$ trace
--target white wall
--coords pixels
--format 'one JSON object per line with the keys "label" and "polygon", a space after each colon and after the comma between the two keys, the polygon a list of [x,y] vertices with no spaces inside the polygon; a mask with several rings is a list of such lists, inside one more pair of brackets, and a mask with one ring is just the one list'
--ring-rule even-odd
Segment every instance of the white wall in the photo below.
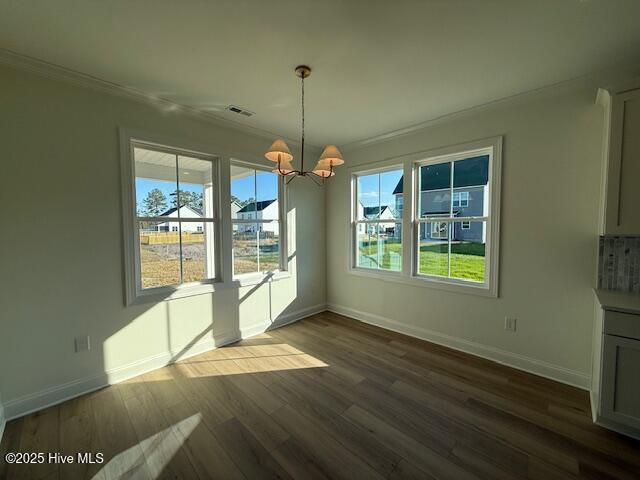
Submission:
{"label": "white wall", "polygon": [[[295,276],[266,285],[228,288],[215,293],[129,307],[124,304],[122,232],[118,127],[152,133],[217,149],[234,152],[238,159],[260,158],[272,140],[221,127],[197,117],[139,102],[6,67],[0,67],[0,117],[2,145],[0,203],[11,206],[12,226],[0,235],[0,265],[2,284],[0,291],[0,388],[8,418],[43,404],[123,376],[132,371],[159,365],[195,342],[201,349],[235,337],[241,329],[245,334],[258,331],[274,318],[292,319],[324,304],[324,192],[300,179],[289,184],[288,218],[292,239],[290,246],[291,263]],[[74,336],[91,335],[92,350],[74,354]]]}
{"label": "white wall", "polygon": [[[411,334],[443,343],[587,388],[590,365],[594,297],[591,290],[595,268],[603,118],[603,111],[594,104],[596,86],[574,84],[543,93],[529,95],[512,102],[478,110],[403,136],[363,146],[346,149],[343,153],[350,167],[422,151],[504,134],[499,298],[488,298],[356,276],[348,272],[348,168],[339,169],[327,189],[327,240],[331,253],[327,255],[327,301],[335,310]],[[509,333],[504,330],[504,316],[518,317],[518,333]]]}

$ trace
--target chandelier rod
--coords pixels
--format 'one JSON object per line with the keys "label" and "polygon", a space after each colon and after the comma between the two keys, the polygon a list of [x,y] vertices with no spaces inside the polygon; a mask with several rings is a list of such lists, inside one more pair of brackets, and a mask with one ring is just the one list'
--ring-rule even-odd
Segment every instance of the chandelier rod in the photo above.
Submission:
{"label": "chandelier rod", "polygon": [[302,107],[302,121],[301,144],[301,163],[300,170],[304,176],[304,155],[305,133],[305,98],[304,81],[305,77],[304,73],[301,77]]}

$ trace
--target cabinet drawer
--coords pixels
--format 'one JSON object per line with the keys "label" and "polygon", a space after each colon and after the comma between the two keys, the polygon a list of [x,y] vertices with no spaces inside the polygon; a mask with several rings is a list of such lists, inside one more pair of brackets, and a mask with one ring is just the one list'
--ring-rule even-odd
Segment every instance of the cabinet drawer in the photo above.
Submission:
{"label": "cabinet drawer", "polygon": [[640,340],[640,315],[611,311],[605,311],[604,320],[604,333],[624,337],[636,339]]}

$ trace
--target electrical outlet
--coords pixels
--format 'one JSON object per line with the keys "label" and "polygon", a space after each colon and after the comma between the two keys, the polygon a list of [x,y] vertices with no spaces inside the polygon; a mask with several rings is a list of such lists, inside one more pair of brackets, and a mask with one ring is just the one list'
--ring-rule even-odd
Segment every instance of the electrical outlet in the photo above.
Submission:
{"label": "electrical outlet", "polygon": [[90,338],[87,334],[87,336],[76,337],[75,340],[75,351],[76,353],[84,351],[89,351],[90,349]]}
{"label": "electrical outlet", "polygon": [[517,318],[509,317],[505,317],[505,322],[504,327],[505,331],[516,332],[517,326]]}

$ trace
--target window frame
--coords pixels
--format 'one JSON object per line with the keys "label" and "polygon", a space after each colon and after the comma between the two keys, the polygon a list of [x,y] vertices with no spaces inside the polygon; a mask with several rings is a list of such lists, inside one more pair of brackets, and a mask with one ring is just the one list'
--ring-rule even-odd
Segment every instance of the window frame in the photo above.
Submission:
{"label": "window frame", "polygon": [[[350,176],[350,194],[349,205],[350,203],[349,240],[350,262],[349,269],[366,275],[371,274],[375,275],[377,274],[391,277],[400,275],[404,272],[405,266],[404,258],[405,256],[404,228],[405,204],[403,203],[403,217],[383,221],[379,219],[375,220],[358,220],[357,215],[357,204],[358,200],[357,181],[358,177],[383,173],[391,171],[399,170],[403,171],[403,188],[404,186],[404,166],[402,162],[398,163],[397,160],[391,163],[385,162],[381,165],[371,168],[352,170]],[[357,238],[359,225],[365,225],[365,232],[370,224],[379,224],[382,223],[392,223],[401,225],[402,237],[401,241],[402,253],[401,269],[399,271],[376,268],[372,268],[362,267],[357,264],[358,258]]]}
{"label": "window frame", "polygon": [[[222,155],[211,152],[206,149],[179,141],[159,139],[150,135],[133,132],[120,128],[123,226],[125,285],[125,304],[130,305],[153,301],[166,300],[213,292],[217,286],[222,284],[222,225],[223,221],[221,213],[221,175]],[[139,222],[147,220],[158,221],[157,217],[139,217],[136,210],[137,197],[134,148],[138,147],[169,153],[188,156],[212,162],[212,184],[214,189],[212,217],[195,221],[179,220],[183,223],[213,223],[213,256],[204,261],[213,261],[214,277],[200,281],[168,285],[143,289],[141,273]]]}
{"label": "window frame", "polygon": [[[258,283],[267,278],[276,279],[284,278],[289,276],[287,230],[286,211],[287,188],[282,176],[275,174],[277,176],[278,188],[278,206],[279,240],[280,244],[279,249],[279,268],[275,270],[266,272],[249,272],[237,275],[233,272],[234,264],[233,233],[234,224],[248,224],[271,223],[277,220],[259,220],[255,214],[256,218],[240,219],[234,219],[230,216],[231,243],[230,244],[231,255],[230,262],[232,279],[242,285],[249,284]],[[231,193],[231,167],[235,165],[239,167],[272,173],[273,167],[246,161],[235,158],[231,158],[229,164],[229,181],[227,187]]]}
{"label": "window frame", "polygon": [[[497,298],[499,294],[499,266],[502,154],[503,136],[495,136],[486,138],[398,156],[381,161],[350,167],[350,186],[348,193],[349,210],[346,241],[349,254],[347,272],[357,276],[380,279],[393,282],[466,294]],[[485,262],[485,283],[436,276],[416,275],[419,222],[415,222],[419,196],[416,186],[419,178],[418,164],[441,163],[443,158],[457,156],[461,160],[485,152],[490,152],[488,183],[489,216],[492,220],[487,225],[487,236]],[[355,181],[356,175],[397,168],[399,164],[403,166],[403,193],[404,203],[402,220],[396,223],[402,223],[402,271],[398,272],[361,268],[355,266],[356,256],[355,228],[353,220],[356,202]]]}

